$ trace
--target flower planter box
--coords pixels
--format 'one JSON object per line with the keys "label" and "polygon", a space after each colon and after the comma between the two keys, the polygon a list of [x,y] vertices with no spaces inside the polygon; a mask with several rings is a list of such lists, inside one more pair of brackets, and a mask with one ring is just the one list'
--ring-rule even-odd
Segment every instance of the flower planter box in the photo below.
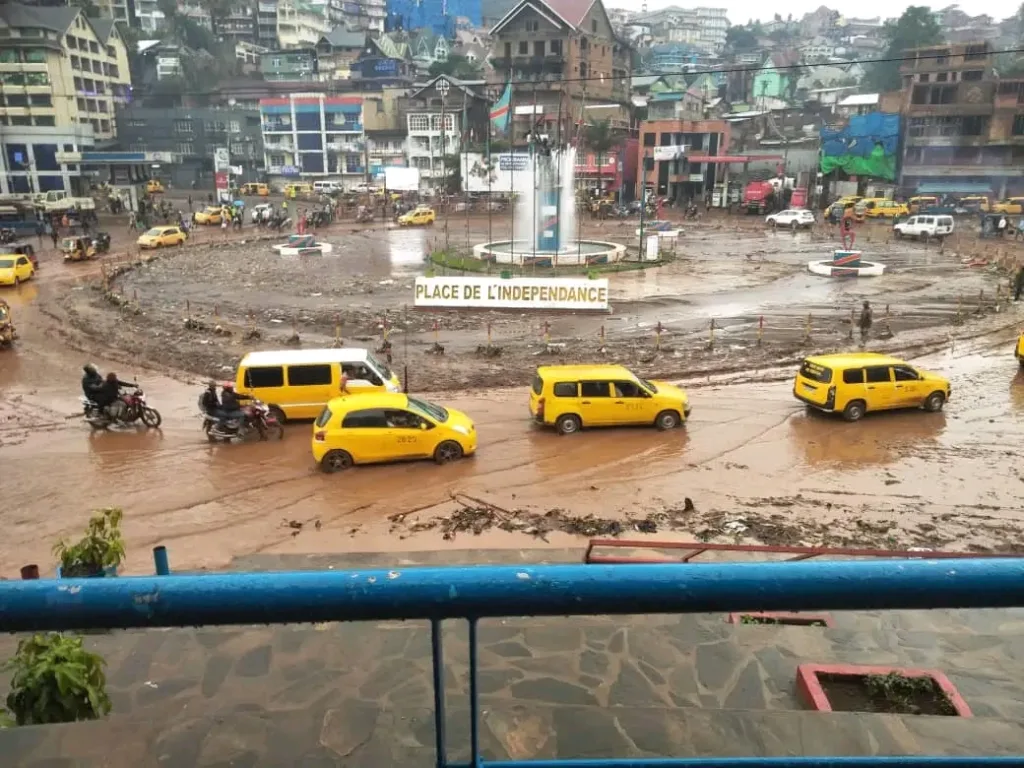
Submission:
{"label": "flower planter box", "polygon": [[833,627],[834,621],[829,613],[772,612],[739,612],[741,613],[728,613],[726,622],[736,624],[750,624],[804,626]]}
{"label": "flower planter box", "polygon": [[[117,566],[112,566],[107,568],[106,568],[100,573],[86,577],[75,577],[78,578],[95,578],[118,577],[118,570]],[[61,566],[57,566],[56,571],[56,579],[63,579],[62,570]]]}
{"label": "flower planter box", "polygon": [[[945,716],[973,717],[971,710],[948,677],[940,671],[927,669],[836,664],[802,664],[797,667],[797,687],[799,695],[810,709],[823,712],[844,711],[861,711],[903,714],[927,714]],[[908,679],[923,681],[914,702],[908,699],[908,703],[920,710],[916,712],[876,706],[881,702],[875,697],[874,703],[866,684],[867,679],[895,674]]]}

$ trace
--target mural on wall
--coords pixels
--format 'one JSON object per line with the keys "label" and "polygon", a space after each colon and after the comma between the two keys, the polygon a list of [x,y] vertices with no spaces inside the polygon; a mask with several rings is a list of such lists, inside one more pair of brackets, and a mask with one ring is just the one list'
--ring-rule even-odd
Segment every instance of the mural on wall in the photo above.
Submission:
{"label": "mural on wall", "polygon": [[820,171],[827,175],[838,168],[851,176],[868,176],[889,181],[896,181],[900,123],[900,115],[876,112],[863,115],[852,116],[842,128],[824,125],[820,130],[821,144]]}

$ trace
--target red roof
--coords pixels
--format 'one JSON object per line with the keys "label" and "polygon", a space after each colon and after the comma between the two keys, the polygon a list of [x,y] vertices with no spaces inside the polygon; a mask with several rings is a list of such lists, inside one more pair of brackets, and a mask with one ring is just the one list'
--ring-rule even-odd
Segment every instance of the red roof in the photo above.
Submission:
{"label": "red roof", "polygon": [[560,16],[575,27],[579,27],[594,3],[594,0],[542,0],[546,4]]}

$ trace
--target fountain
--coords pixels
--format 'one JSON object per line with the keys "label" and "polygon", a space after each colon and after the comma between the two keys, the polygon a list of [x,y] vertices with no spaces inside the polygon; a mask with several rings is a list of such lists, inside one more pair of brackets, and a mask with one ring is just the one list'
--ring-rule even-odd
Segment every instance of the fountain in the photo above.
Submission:
{"label": "fountain", "polygon": [[517,165],[515,176],[517,200],[515,211],[514,239],[479,244],[473,247],[474,255],[481,260],[504,264],[544,267],[603,264],[621,260],[627,251],[624,245],[602,241],[577,239],[574,177],[576,148],[552,149],[546,140],[532,137],[522,170]]}
{"label": "fountain", "polygon": [[286,243],[270,246],[282,256],[295,256],[322,255],[331,253],[333,249],[331,243],[316,241],[314,234],[290,234]]}

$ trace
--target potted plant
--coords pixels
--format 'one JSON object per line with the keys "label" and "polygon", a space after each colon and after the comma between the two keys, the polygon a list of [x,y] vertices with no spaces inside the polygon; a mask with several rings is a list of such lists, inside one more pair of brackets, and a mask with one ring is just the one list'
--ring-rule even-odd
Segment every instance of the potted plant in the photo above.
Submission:
{"label": "potted plant", "polygon": [[117,569],[125,555],[124,541],[119,527],[122,517],[122,509],[109,507],[97,511],[90,520],[84,537],[76,543],[70,544],[62,540],[52,549],[60,561],[57,573],[58,578],[71,578],[117,576]]}
{"label": "potted plant", "polygon": [[100,656],[84,650],[81,637],[51,633],[44,635],[37,635],[19,642],[15,656],[2,667],[4,672],[13,672],[6,706],[17,725],[51,724],[98,719],[111,711],[111,703],[105,688],[104,660]]}

